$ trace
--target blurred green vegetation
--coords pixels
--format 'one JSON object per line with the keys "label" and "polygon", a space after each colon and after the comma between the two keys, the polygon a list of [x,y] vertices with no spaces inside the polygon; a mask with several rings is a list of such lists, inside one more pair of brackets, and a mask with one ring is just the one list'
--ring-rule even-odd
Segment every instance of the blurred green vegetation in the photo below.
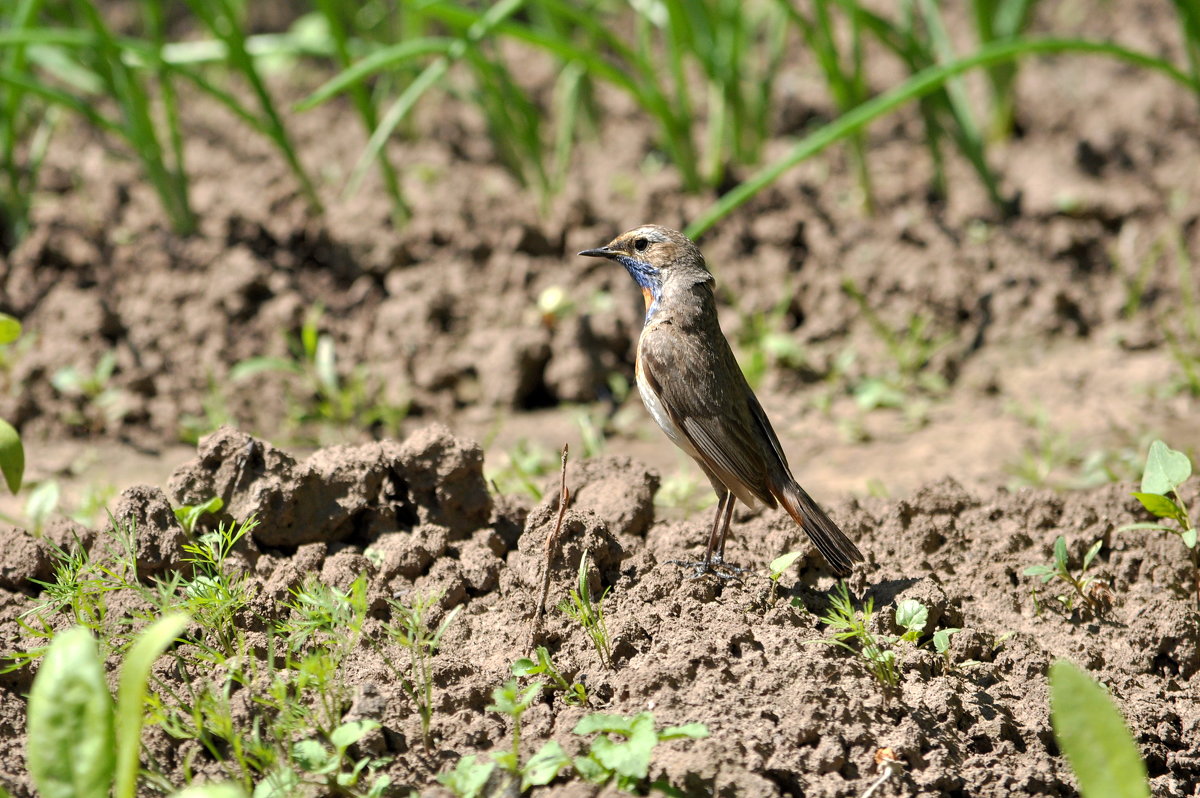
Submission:
{"label": "blurred green vegetation", "polygon": [[[863,132],[869,122],[910,103],[918,103],[934,171],[932,193],[942,197],[949,190],[942,167],[949,149],[969,162],[1000,212],[1010,208],[989,158],[989,146],[1011,134],[1017,112],[1014,79],[1021,61],[1037,54],[1076,53],[1113,57],[1165,74],[1200,95],[1200,14],[1194,2],[1175,0],[1183,64],[1108,42],[1028,35],[1034,0],[971,0],[965,4],[969,41],[951,37],[945,16],[951,6],[934,0],[901,0],[889,14],[876,13],[850,0],[816,0],[799,6],[787,0],[501,0],[494,2],[314,0],[298,4],[285,29],[265,33],[246,0],[138,1],[99,4],[85,0],[14,0],[0,7],[0,251],[7,251],[27,232],[40,169],[63,117],[73,115],[104,133],[136,160],[175,231],[186,235],[194,226],[179,100],[181,88],[209,96],[274,145],[293,172],[298,191],[319,214],[318,192],[289,130],[291,114],[267,88],[266,74],[301,61],[314,69],[294,74],[330,77],[290,112],[300,113],[345,94],[368,140],[344,189],[354,191],[370,168],[378,168],[398,225],[410,214],[399,165],[386,146],[395,136],[419,136],[412,113],[431,93],[454,97],[476,107],[486,121],[498,157],[517,179],[544,200],[561,188],[572,163],[572,152],[603,120],[595,91],[602,84],[628,97],[654,126],[656,145],[688,191],[726,191],[688,230],[697,235],[804,159],[837,142],[849,145],[864,209],[872,209],[869,157]],[[812,57],[837,117],[806,134],[782,157],[765,163],[763,144],[773,136],[781,73],[798,51]],[[870,58],[900,61],[908,77],[889,88],[869,85]],[[552,91],[532,85],[525,68],[535,54],[552,68]],[[962,74],[982,69],[988,91],[980,98],[968,98]]]}

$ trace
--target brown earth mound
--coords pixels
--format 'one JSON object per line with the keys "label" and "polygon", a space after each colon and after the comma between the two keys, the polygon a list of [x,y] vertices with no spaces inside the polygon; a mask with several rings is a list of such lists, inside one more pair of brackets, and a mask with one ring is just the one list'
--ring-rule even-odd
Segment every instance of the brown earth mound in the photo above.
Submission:
{"label": "brown earth mound", "polygon": [[[876,751],[889,747],[904,765],[882,794],[1004,796],[1016,793],[1071,796],[1073,782],[1050,732],[1045,674],[1050,660],[1062,656],[1085,666],[1113,691],[1146,759],[1155,795],[1184,795],[1200,783],[1197,627],[1179,544],[1165,536],[1115,530],[1143,516],[1125,484],[1064,496],[1042,491],[971,493],[950,479],[927,485],[906,501],[841,502],[829,508],[868,558],[849,583],[857,601],[875,601],[874,632],[894,635],[897,603],[917,598],[930,612],[920,646],[898,644],[899,686],[885,689],[847,650],[809,642],[831,636],[822,623],[833,581],[794,523],[778,512],[738,512],[728,557],[750,569],[741,580],[693,579],[670,559],[698,557],[706,521],[655,522],[652,495],[658,476],[625,459],[609,458],[569,466],[567,480],[574,496],[562,520],[560,545],[550,563],[550,609],[540,630],[533,625],[546,537],[558,519],[557,493],[532,508],[487,494],[479,448],[435,425],[405,441],[323,449],[301,463],[242,433],[223,429],[203,442],[195,459],[178,470],[165,491],[142,486],[123,493],[115,517],[137,520],[139,561],[186,570],[178,545],[186,537],[166,507],[213,495],[226,499],[224,517],[256,513],[262,525],[237,547],[232,563],[249,576],[253,599],[244,617],[252,636],[291,615],[284,603],[309,573],[342,590],[366,574],[369,622],[342,671],[345,718],[373,719],[382,725],[362,749],[393,760],[384,769],[396,783],[424,792],[463,755],[505,751],[511,730],[501,715],[484,709],[516,659],[531,654],[530,640],[546,646],[562,674],[587,685],[590,707],[567,707],[557,693],[544,692],[523,717],[524,757],[551,738],[577,754],[583,742],[570,731],[584,714],[597,710],[629,716],[650,709],[660,724],[704,723],[712,736],[660,746],[651,771],[690,795],[859,795],[877,776]],[[422,748],[420,718],[380,653],[396,654],[380,631],[389,614],[385,597],[441,593],[431,621],[460,606],[434,660],[433,746]],[[1065,536],[1074,568],[1093,540],[1105,541],[1091,572],[1105,588],[1107,609],[1067,611],[1048,591],[1035,598],[1023,567],[1048,561],[1055,536]],[[2,595],[6,650],[36,647],[13,622],[40,593],[30,579],[53,579],[45,544],[16,531],[8,533]],[[613,667],[604,667],[583,630],[552,607],[567,595],[583,552],[590,553],[592,590],[605,589]],[[23,700],[32,667],[5,677],[0,771],[16,796],[30,794],[23,772]],[[193,742],[181,745],[155,728],[151,736],[152,765],[177,783],[185,763],[197,774],[218,777],[222,767]],[[806,551],[772,598],[764,563],[796,547]],[[947,627],[959,628],[946,660],[930,651],[930,635]],[[580,781],[563,778],[539,794],[589,794]],[[139,608],[110,598],[109,628]],[[86,531],[81,538],[98,558],[107,536]],[[164,669],[161,684],[185,693],[180,674]],[[70,546],[69,529],[57,528],[48,537]],[[222,674],[192,672],[189,680],[220,679]],[[70,619],[48,614],[56,628]]]}

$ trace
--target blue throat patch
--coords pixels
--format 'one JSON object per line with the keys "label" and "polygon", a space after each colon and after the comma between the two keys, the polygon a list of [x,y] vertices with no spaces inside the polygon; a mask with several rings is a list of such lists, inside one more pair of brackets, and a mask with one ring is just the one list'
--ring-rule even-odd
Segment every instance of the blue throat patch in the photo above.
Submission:
{"label": "blue throat patch", "polygon": [[617,255],[616,259],[629,273],[642,290],[646,306],[646,320],[650,318],[657,309],[657,303],[660,297],[662,285],[659,271],[651,265],[626,255]]}

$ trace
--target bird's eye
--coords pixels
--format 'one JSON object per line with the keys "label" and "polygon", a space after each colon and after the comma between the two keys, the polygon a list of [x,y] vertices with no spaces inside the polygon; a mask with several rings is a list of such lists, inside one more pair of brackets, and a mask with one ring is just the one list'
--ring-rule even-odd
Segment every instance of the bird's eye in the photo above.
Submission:
{"label": "bird's eye", "polygon": [[648,238],[640,237],[634,240],[634,247],[636,251],[641,252],[645,251],[649,245]]}

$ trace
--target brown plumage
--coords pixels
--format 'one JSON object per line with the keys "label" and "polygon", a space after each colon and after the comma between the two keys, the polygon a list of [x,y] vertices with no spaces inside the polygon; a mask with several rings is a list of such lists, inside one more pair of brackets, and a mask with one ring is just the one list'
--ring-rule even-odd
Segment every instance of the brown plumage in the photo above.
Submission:
{"label": "brown plumage", "polygon": [[720,498],[703,565],[706,570],[723,563],[723,551],[735,497],[752,507],[759,501],[771,508],[781,505],[804,530],[837,576],[849,575],[854,563],[863,559],[857,548],[793,478],[782,448],[770,422],[741,371],[718,322],[713,290],[714,281],[697,246],[680,232],[649,224],[620,235],[605,247],[583,251],[580,255],[610,258],[622,264],[643,290],[648,314],[637,347],[636,381],[646,407],[669,438],[699,464]]}

